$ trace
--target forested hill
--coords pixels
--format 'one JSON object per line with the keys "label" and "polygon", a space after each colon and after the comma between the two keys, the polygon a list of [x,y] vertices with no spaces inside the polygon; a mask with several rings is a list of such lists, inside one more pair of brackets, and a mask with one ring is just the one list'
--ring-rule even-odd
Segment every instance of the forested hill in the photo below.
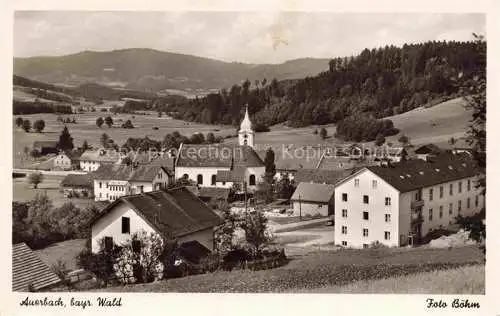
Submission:
{"label": "forested hill", "polygon": [[287,122],[291,126],[303,126],[336,122],[355,115],[380,118],[407,111],[431,102],[436,102],[454,97],[459,89],[454,83],[455,76],[464,79],[473,77],[478,68],[485,67],[479,60],[479,46],[487,44],[476,42],[428,42],[421,44],[405,45],[401,47],[390,46],[374,49],[364,49],[358,56],[346,58],[334,58],[329,63],[329,69],[316,76],[294,81],[281,81],[261,82],[257,85],[248,81],[206,97],[170,105],[167,110],[174,113],[177,118],[206,123],[238,124],[245,106],[248,102],[250,113],[256,123],[269,126],[281,122]]}
{"label": "forested hill", "polygon": [[54,84],[77,85],[90,82],[110,86],[119,86],[130,90],[157,92],[167,89],[190,90],[196,89],[207,90],[228,87],[236,83],[240,83],[248,77],[252,82],[265,78],[292,79],[317,74],[328,69],[328,59],[305,58],[292,60],[279,64],[251,64],[232,62],[227,62],[195,56],[160,51],[151,49],[133,48],[102,52],[86,51],[71,55],[61,56],[18,58],[14,58],[14,74],[32,79]]}

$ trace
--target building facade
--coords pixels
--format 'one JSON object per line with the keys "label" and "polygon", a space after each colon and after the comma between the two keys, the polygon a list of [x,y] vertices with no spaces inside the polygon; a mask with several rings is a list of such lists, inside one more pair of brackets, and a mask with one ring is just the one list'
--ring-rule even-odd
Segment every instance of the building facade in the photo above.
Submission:
{"label": "building facade", "polygon": [[166,189],[173,180],[171,171],[164,167],[158,166],[149,166],[103,165],[100,169],[93,174],[93,179],[94,197],[95,201],[114,201],[123,196],[148,192],[162,189]]}
{"label": "building facade", "polygon": [[329,216],[334,214],[334,194],[335,186],[330,184],[309,183],[301,182],[298,186],[291,198],[292,207],[295,216]]}
{"label": "building facade", "polygon": [[220,218],[207,206],[186,188],[178,188],[166,191],[158,191],[122,197],[110,204],[92,224],[92,229],[91,243],[93,252],[98,252],[103,246],[112,245],[119,245],[129,241],[132,235],[139,232],[156,233],[167,239],[176,239],[180,244],[192,241],[196,241],[212,252],[214,248],[214,227],[220,223]]}
{"label": "building facade", "polygon": [[367,247],[372,243],[377,241],[388,246],[402,246],[415,243],[432,230],[440,228],[448,228],[458,215],[470,216],[484,209],[484,197],[476,186],[478,170],[470,159],[448,156],[438,161],[428,162],[420,160],[411,161],[386,167],[367,167],[341,181],[335,188],[335,244],[347,247]]}
{"label": "building facade", "polygon": [[253,132],[247,109],[239,131],[239,145],[213,144],[201,145],[181,144],[175,163],[175,179],[183,178],[191,180],[201,187],[209,187],[230,188],[235,184],[239,184],[242,188],[245,184],[250,192],[254,191],[257,187],[257,184],[263,180],[263,176],[265,172],[265,167],[264,163],[254,149],[254,143]]}

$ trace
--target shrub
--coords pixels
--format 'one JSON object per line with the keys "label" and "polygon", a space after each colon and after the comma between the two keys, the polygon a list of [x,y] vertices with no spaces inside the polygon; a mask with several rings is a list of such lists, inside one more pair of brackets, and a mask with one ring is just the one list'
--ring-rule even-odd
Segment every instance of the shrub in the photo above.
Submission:
{"label": "shrub", "polygon": [[29,183],[33,185],[34,189],[37,189],[39,183],[43,182],[44,178],[43,174],[39,172],[33,172],[35,173],[31,173],[28,178]]}
{"label": "shrub", "polygon": [[42,156],[41,155],[40,151],[39,151],[36,149],[32,149],[30,152],[30,156],[34,158],[38,158]]}

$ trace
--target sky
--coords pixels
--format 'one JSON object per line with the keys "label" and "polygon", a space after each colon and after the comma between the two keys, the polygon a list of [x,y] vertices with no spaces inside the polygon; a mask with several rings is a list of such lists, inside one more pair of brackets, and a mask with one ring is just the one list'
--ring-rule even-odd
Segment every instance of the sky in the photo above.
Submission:
{"label": "sky", "polygon": [[128,48],[149,48],[177,53],[187,54],[233,62],[258,63],[278,63],[298,58],[328,58],[355,55],[365,48],[374,48],[391,44],[400,46],[406,43],[424,42],[431,40],[449,40],[466,41],[472,39],[472,32],[486,35],[485,15],[481,14],[382,13],[289,12],[154,12],[44,11],[16,11],[14,22],[14,56],[19,57],[67,55],[87,50],[94,51],[106,51]]}

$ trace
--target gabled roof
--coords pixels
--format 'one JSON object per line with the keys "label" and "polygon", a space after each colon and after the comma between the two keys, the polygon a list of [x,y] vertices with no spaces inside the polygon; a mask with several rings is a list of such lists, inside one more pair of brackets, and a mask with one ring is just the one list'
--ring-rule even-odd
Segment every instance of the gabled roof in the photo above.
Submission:
{"label": "gabled roof", "polygon": [[44,288],[58,284],[61,280],[56,274],[52,272],[48,266],[24,243],[21,243],[13,245],[12,262],[12,291],[28,291],[30,283],[34,290],[40,290]]}
{"label": "gabled roof", "polygon": [[356,169],[344,169],[334,170],[312,169],[299,169],[295,175],[294,180],[299,183],[302,182],[324,183],[329,184],[335,184],[345,178],[354,173]]}
{"label": "gabled roof", "polygon": [[109,162],[114,163],[119,161],[120,159],[120,155],[119,153],[115,151],[95,150],[85,150],[80,157],[80,161],[102,162]]}
{"label": "gabled roof", "polygon": [[116,164],[106,165],[106,164],[99,167],[93,174],[93,178],[97,180],[109,180],[126,181],[149,182],[153,181],[156,176],[161,169],[168,173],[166,169],[160,166],[150,165],[138,165],[137,167],[120,164]]}
{"label": "gabled roof", "polygon": [[395,164],[389,167],[375,166],[371,166],[366,168],[377,175],[392,186],[402,193],[447,182],[475,176],[479,173],[484,171],[477,167],[474,161],[467,155],[462,155],[442,154],[430,162],[417,159]]}
{"label": "gabled roof", "polygon": [[237,167],[231,170],[218,170],[216,176],[216,181],[219,182],[243,182],[245,179],[245,169],[241,167]]}
{"label": "gabled roof", "polygon": [[227,200],[230,190],[229,188],[215,187],[200,187],[198,191],[198,196],[202,197],[203,198],[220,199]]}
{"label": "gabled roof", "polygon": [[429,144],[423,145],[416,149],[415,152],[417,154],[438,154],[442,152],[443,152],[443,150],[437,146],[431,143],[432,144]]}
{"label": "gabled roof", "polygon": [[302,201],[324,203],[328,203],[331,199],[334,193],[335,186],[331,184],[323,184],[313,183],[301,182],[297,187],[293,195],[292,194],[291,200],[296,201]]}
{"label": "gabled roof", "polygon": [[93,186],[93,177],[89,174],[69,174],[62,180],[60,185],[63,187],[87,187],[92,188]]}
{"label": "gabled roof", "polygon": [[176,167],[223,167],[230,168],[234,166],[253,167],[261,167],[265,164],[252,147],[227,144],[211,144],[203,145],[181,144],[176,163]]}
{"label": "gabled roof", "polygon": [[106,207],[101,214],[93,223],[97,222],[103,216],[111,211],[118,204],[125,203],[131,207],[142,217],[159,233],[168,238],[176,238],[207,229],[212,228],[220,223],[221,218],[197,197],[185,187],[180,187],[164,191],[163,190],[144,193],[136,195],[123,196]]}
{"label": "gabled roof", "polygon": [[41,147],[50,148],[57,148],[58,146],[58,141],[34,141],[33,146],[35,148],[43,148]]}

